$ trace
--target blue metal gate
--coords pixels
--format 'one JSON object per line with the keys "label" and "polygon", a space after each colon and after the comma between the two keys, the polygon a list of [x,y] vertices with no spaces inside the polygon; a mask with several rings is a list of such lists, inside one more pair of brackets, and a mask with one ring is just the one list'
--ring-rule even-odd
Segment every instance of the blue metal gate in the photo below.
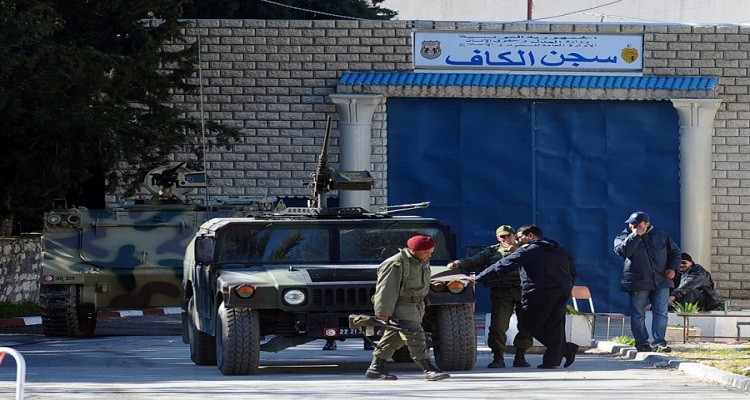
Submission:
{"label": "blue metal gate", "polygon": [[[613,237],[626,227],[623,222],[633,210],[644,210],[652,216],[653,224],[678,240],[680,223],[679,162],[679,130],[676,112],[669,102],[623,101],[540,101],[484,99],[429,99],[389,98],[387,102],[388,144],[388,196],[391,204],[429,200],[432,204],[421,215],[439,218],[452,226],[457,235],[461,258],[469,246],[494,244],[494,229],[501,224],[522,225],[532,223],[539,225],[549,237],[564,244],[575,256],[579,273],[578,284],[590,286],[599,310],[626,311],[627,296],[619,290],[622,260],[612,252]],[[488,311],[487,293],[482,290],[477,309]]]}

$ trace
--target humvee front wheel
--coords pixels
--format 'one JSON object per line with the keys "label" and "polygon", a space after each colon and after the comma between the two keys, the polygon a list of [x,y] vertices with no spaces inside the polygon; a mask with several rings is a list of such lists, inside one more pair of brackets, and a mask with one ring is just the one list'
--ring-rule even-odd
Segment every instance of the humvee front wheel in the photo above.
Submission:
{"label": "humvee front wheel", "polygon": [[477,351],[476,330],[473,311],[470,304],[454,304],[437,306],[436,313],[438,330],[437,339],[433,338],[435,360],[438,367],[444,370],[458,371],[463,370],[471,370],[476,364]]}
{"label": "humvee front wheel", "polygon": [[255,373],[259,365],[260,353],[260,336],[259,331],[260,327],[259,318],[257,311],[243,308],[237,308],[227,309],[222,302],[217,313],[216,334],[216,352],[218,368],[223,375],[247,375]]}
{"label": "humvee front wheel", "polygon": [[197,365],[217,365],[216,342],[215,338],[208,334],[197,329],[194,318],[195,313],[194,298],[191,298],[188,306],[187,325],[190,349],[190,359]]}

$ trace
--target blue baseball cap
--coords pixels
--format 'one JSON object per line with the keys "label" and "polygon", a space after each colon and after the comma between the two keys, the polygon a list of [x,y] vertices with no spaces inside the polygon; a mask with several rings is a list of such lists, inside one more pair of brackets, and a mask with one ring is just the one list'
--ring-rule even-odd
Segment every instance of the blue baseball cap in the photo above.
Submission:
{"label": "blue baseball cap", "polygon": [[627,224],[639,224],[640,222],[649,221],[649,217],[647,213],[638,211],[631,214],[629,218],[624,222]]}

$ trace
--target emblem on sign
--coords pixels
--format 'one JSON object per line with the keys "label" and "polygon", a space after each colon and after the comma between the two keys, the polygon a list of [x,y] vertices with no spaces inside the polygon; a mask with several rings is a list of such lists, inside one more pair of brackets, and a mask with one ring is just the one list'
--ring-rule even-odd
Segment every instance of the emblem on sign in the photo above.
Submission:
{"label": "emblem on sign", "polygon": [[420,51],[421,56],[427,59],[433,60],[441,55],[440,41],[423,41]]}
{"label": "emblem on sign", "polygon": [[632,63],[636,61],[638,59],[639,55],[637,49],[633,48],[632,45],[628,44],[622,51],[621,54],[622,60],[628,63]]}

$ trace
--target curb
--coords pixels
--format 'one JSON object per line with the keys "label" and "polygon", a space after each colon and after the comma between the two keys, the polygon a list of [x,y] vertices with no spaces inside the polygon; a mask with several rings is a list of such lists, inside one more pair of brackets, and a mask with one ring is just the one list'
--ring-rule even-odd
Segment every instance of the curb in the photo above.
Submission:
{"label": "curb", "polygon": [[750,392],[750,377],[747,377],[720,370],[703,364],[685,361],[677,358],[668,356],[662,353],[648,352],[639,352],[633,347],[620,344],[615,342],[594,340],[593,344],[597,349],[614,354],[618,354],[624,357],[653,364],[657,368],[675,368],[690,376],[700,379],[714,382],[741,390],[745,392]]}
{"label": "curb", "polygon": [[[183,310],[179,307],[159,307],[157,308],[150,308],[139,310],[125,310],[101,311],[97,313],[97,319],[104,319],[130,317],[153,316],[175,314],[180,314]],[[16,326],[14,327],[25,326],[38,325],[42,323],[41,316],[29,316],[27,317],[0,318],[0,326]]]}

